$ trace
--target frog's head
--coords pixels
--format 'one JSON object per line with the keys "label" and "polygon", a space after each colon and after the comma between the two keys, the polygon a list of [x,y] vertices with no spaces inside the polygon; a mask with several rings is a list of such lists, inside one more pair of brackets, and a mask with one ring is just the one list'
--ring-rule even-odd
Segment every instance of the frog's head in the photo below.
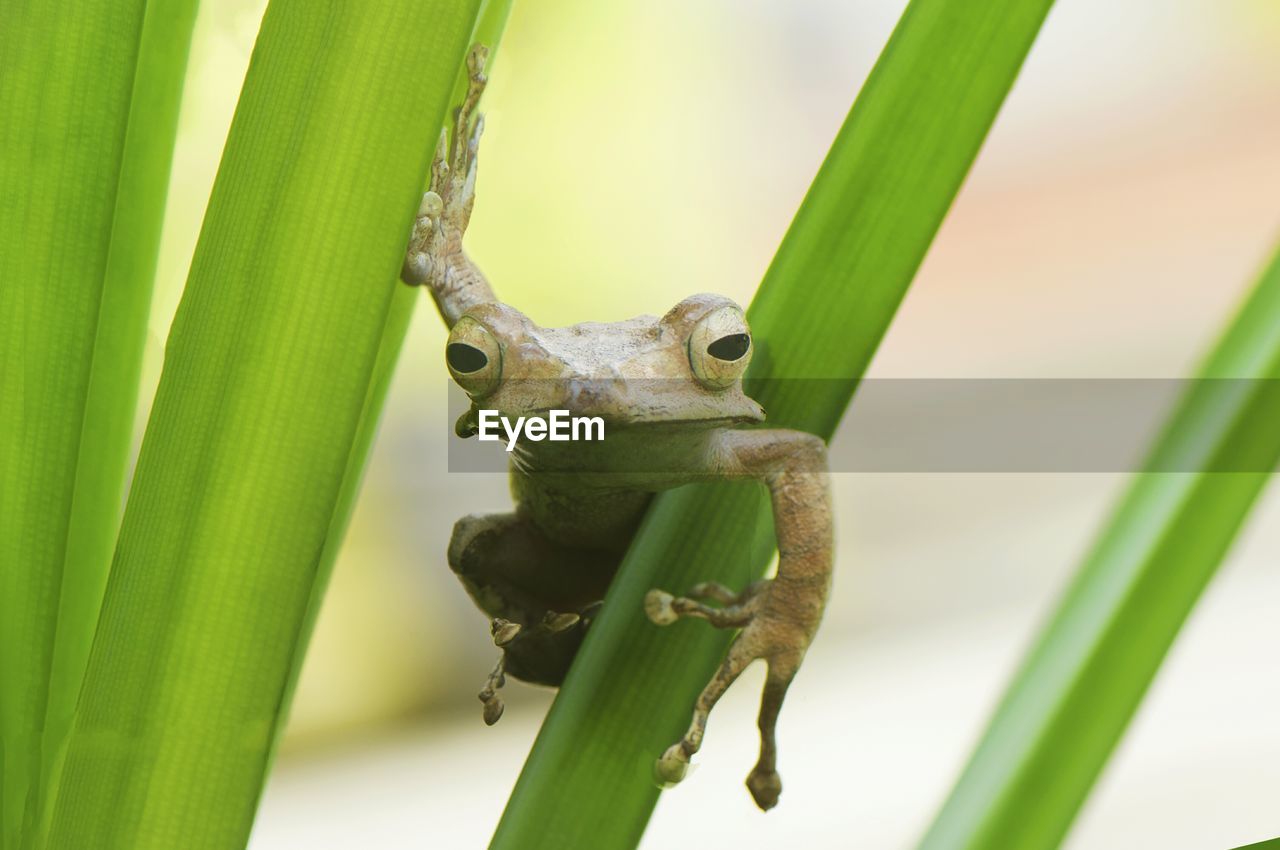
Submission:
{"label": "frog's head", "polygon": [[743,394],[742,380],[754,348],[742,308],[725,297],[703,294],[685,299],[659,319],[647,315],[618,323],[585,323],[564,328],[540,328],[516,309],[501,303],[486,303],[472,308],[453,326],[446,348],[446,360],[451,376],[472,399],[472,412],[459,423],[459,433],[468,434],[476,409],[497,409],[504,417],[546,415],[549,410],[564,409],[578,416],[600,416],[613,426],[664,425],[708,426],[763,421],[764,409]]}

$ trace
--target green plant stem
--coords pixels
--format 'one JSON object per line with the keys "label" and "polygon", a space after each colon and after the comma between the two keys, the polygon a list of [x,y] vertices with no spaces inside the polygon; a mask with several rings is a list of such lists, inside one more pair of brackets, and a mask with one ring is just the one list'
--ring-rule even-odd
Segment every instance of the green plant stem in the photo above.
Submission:
{"label": "green plant stem", "polygon": [[387,0],[381,3],[324,5],[273,0],[266,12],[168,346],[166,360],[120,533],[53,821],[51,847],[101,850],[239,847],[247,840],[284,690],[370,387],[406,240],[452,85],[478,12],[478,2]]}
{"label": "green plant stem", "polygon": [[[1135,478],[1006,692],[976,750],[921,846],[929,850],[1019,847],[1031,850],[1058,846],[1127,725],[1178,632],[1227,551],[1280,456],[1280,392],[1280,257],[1277,253],[1252,294],[1201,370],[1201,377],[1215,380],[1196,382],[1180,404],[1148,459],[1146,471]],[[1199,472],[1162,472],[1168,469],[1207,470]]]}
{"label": "green plant stem", "polygon": [[[769,412],[770,425],[806,429],[829,439],[961,184],[1050,6],[1049,0],[915,0],[909,5],[827,156],[748,313],[759,348],[750,374],[752,391]],[[642,615],[642,595],[655,585],[678,591],[710,578],[741,586],[763,572],[772,549],[767,500],[757,486],[719,484],[683,488],[657,498],[610,589],[602,615],[594,624],[542,728],[490,846],[504,850],[634,848],[659,794],[652,777],[653,760],[684,731],[697,694],[722,656],[728,637],[697,622],[657,629]]]}

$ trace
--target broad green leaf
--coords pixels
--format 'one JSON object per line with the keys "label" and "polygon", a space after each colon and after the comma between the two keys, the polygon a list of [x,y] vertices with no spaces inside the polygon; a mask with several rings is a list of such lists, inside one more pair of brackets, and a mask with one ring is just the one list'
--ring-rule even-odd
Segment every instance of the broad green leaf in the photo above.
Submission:
{"label": "broad green leaf", "polygon": [[389,0],[373,4],[322,4],[273,0],[265,15],[167,349],[166,360],[123,521],[54,816],[51,846],[59,848],[222,848],[243,846],[249,832],[286,686],[370,387],[403,252],[448,98],[480,5],[474,2]]}
{"label": "broad green leaf", "polygon": [[[974,158],[1051,5],[1050,0],[916,0],[910,3],[828,154],[748,313],[759,348],[751,373],[753,394],[769,410],[770,425],[799,428],[830,437]],[[712,577],[740,587],[761,574],[773,549],[767,502],[759,488],[748,485],[698,485],[660,496],[650,510],[530,754],[491,846],[505,850],[631,848],[638,842],[659,793],[652,776],[653,761],[686,727],[694,700],[721,657],[728,638],[698,622],[657,629],[642,615],[642,595],[653,586],[681,589]]]}
{"label": "broad green leaf", "polygon": [[115,4],[7,3],[0,35],[0,355],[0,667],[0,847],[39,847],[95,625],[118,528],[146,327],[179,106],[197,0],[130,1]]}
{"label": "broad green leaf", "polygon": [[1280,454],[1280,256],[1276,255],[1252,294],[1203,367],[1200,376],[1179,405],[1147,462],[1147,470],[1133,481],[1005,695],[972,758],[921,846],[925,848],[1053,848],[1061,841],[1137,707],[1185,619],[1223,559]]}

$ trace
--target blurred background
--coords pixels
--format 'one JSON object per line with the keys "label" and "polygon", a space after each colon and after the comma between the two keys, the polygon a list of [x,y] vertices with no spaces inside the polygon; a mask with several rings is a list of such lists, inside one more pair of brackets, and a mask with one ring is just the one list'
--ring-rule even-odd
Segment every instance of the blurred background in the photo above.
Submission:
{"label": "blurred background", "polygon": [[[1189,374],[1243,295],[1280,233],[1280,7],[1272,0],[1063,0],[1054,11],[871,370],[876,377],[1177,377]],[[487,126],[469,248],[505,299],[547,325],[661,313],[691,292],[715,290],[747,303],[871,65],[906,3],[901,0],[544,0],[516,3],[486,98]],[[842,474],[834,477],[839,542],[836,587],[823,632],[791,694],[780,727],[784,804],[766,817],[755,809],[741,783],[755,758],[759,670],[751,670],[718,707],[695,775],[661,800],[643,847],[907,847],[920,836],[967,757],[1008,676],[1124,483],[1120,474]],[[449,571],[443,555],[454,517],[508,507],[504,476],[447,473],[443,325],[425,302],[411,329],[361,499],[308,656],[286,740],[256,825],[252,849],[485,847],[552,694],[512,682],[502,723],[486,729],[475,695],[495,657],[485,621]],[[1276,598],[1280,598],[1280,491],[1265,497],[1188,625],[1068,841],[1068,847],[1225,848],[1280,835],[1280,686]],[[258,0],[205,3],[196,33],[178,142],[143,395],[149,399],[264,3]],[[325,269],[298,269],[299,285],[322,285]]]}

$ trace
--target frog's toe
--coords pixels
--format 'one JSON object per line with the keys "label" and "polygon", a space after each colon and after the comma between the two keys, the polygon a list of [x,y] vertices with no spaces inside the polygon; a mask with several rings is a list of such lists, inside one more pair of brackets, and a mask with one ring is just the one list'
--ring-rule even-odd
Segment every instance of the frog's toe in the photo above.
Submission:
{"label": "frog's toe", "polygon": [[710,581],[699,583],[690,588],[687,594],[691,599],[716,602],[726,605],[735,604],[741,601],[741,594],[718,582]]}
{"label": "frog's toe", "polygon": [[762,770],[758,765],[749,775],[746,782],[749,791],[759,808],[766,811],[777,805],[782,788],[781,780],[776,770],[768,769]]}
{"label": "frog's toe", "polygon": [[582,624],[584,629],[589,628],[599,614],[603,607],[603,601],[596,601],[583,608],[580,613]]}
{"label": "frog's toe", "polygon": [[502,618],[494,618],[491,623],[491,633],[493,637],[494,644],[499,647],[504,647],[517,637],[523,628],[520,624],[511,622]]}
{"label": "frog's toe", "polygon": [[552,611],[548,611],[545,615],[542,621],[542,626],[549,632],[553,634],[562,632],[578,624],[581,620],[581,616],[576,613],[559,613]]}
{"label": "frog's toe", "polygon": [[655,763],[654,767],[655,779],[661,787],[669,787],[679,783],[686,777],[690,768],[690,757],[680,742],[670,746]]}
{"label": "frog's toe", "polygon": [[[719,608],[706,605],[694,598],[686,597],[676,597],[669,593],[658,589],[653,589],[646,594],[644,602],[645,613],[650,620],[660,626],[669,625],[681,617],[696,617],[704,619],[721,628],[736,628],[745,626],[751,622],[755,608],[750,601]],[[706,586],[700,584],[695,590]]]}
{"label": "frog's toe", "polygon": [[661,626],[669,625],[678,619],[678,615],[673,606],[674,599],[673,595],[658,589],[652,589],[646,595],[644,601],[644,609],[647,617],[654,623]]}
{"label": "frog's toe", "polygon": [[486,725],[491,726],[497,723],[504,711],[505,706],[502,699],[492,692],[489,691],[486,698],[486,692],[481,691],[480,697],[483,703],[482,716]]}

